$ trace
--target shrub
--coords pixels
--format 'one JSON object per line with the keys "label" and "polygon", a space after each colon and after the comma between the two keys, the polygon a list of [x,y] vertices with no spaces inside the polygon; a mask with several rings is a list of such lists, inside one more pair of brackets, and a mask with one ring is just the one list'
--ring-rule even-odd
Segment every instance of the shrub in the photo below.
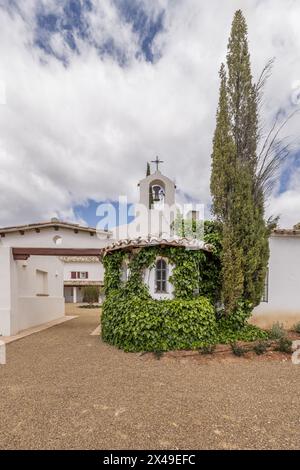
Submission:
{"label": "shrub", "polygon": [[292,351],[292,341],[289,339],[285,337],[281,337],[278,341],[278,343],[275,349],[277,351],[283,352],[286,353],[291,353]]}
{"label": "shrub", "polygon": [[83,292],[83,302],[86,302],[90,304],[95,303],[99,301],[100,289],[98,286],[85,286]]}
{"label": "shrub", "polygon": [[274,323],[268,333],[270,339],[279,339],[284,337],[285,335],[285,331],[283,326],[284,325],[278,322]]}
{"label": "shrub", "polygon": [[145,299],[135,296],[124,296],[119,292],[115,291],[108,296],[103,305],[103,313],[101,318],[102,326],[102,336],[103,340],[129,352],[146,351],[163,351],[183,349],[196,349],[216,342],[216,322],[214,309],[208,298],[202,297],[191,300],[161,300]]}
{"label": "shrub", "polygon": [[243,341],[248,342],[255,341],[261,339],[268,339],[268,333],[253,325],[246,324],[244,327],[238,330],[233,330],[229,327],[224,328],[223,324],[218,324],[217,337],[217,342],[222,344],[226,344],[233,343],[237,341]]}
{"label": "shrub", "polygon": [[85,309],[100,309],[101,307],[101,305],[99,304],[91,304],[87,305],[79,305],[78,308]]}
{"label": "shrub", "polygon": [[265,353],[266,352],[268,347],[268,343],[265,341],[259,341],[254,347],[253,349],[257,355],[261,355]]}
{"label": "shrub", "polygon": [[200,354],[213,354],[214,350],[215,352],[216,345],[212,344],[208,345],[206,345],[200,348],[199,351]]}
{"label": "shrub", "polygon": [[243,356],[247,351],[247,349],[246,348],[239,345],[235,342],[233,343],[231,343],[231,347],[233,354],[239,357]]}
{"label": "shrub", "polygon": [[300,334],[300,321],[296,323],[293,327],[293,331],[294,331]]}
{"label": "shrub", "polygon": [[226,315],[224,312],[221,312],[219,320],[219,325],[221,329],[229,329],[232,331],[236,331],[242,329],[247,323],[247,321],[251,315],[253,308],[252,304],[246,301],[240,301],[236,309],[231,313]]}

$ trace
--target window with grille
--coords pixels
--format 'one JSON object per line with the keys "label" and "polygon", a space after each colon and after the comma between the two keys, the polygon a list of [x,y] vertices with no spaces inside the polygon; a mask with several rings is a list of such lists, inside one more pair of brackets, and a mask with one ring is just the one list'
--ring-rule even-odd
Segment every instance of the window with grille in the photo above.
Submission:
{"label": "window with grille", "polygon": [[167,291],[167,264],[165,260],[161,259],[160,259],[156,262],[155,279],[155,289],[156,293],[166,293]]}
{"label": "window with grille", "polygon": [[88,279],[88,272],[71,272],[71,279]]}

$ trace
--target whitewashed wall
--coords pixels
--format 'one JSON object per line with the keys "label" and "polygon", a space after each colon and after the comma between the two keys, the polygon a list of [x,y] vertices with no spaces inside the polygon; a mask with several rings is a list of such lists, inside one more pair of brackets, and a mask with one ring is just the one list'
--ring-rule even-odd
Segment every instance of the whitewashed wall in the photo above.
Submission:
{"label": "whitewashed wall", "polygon": [[[56,257],[37,256],[31,257],[26,261],[14,261],[12,255],[10,247],[0,247],[0,334],[4,336],[14,335],[23,330],[64,316],[63,277],[63,263]],[[45,292],[40,292],[41,288],[37,276],[37,269],[47,274],[47,295],[40,296]]]}
{"label": "whitewashed wall", "polygon": [[275,321],[281,321],[287,325],[291,325],[296,321],[300,321],[300,237],[283,235],[281,236],[275,235],[270,238],[270,254],[268,284],[268,302],[261,302],[259,306],[254,309],[253,316],[254,322],[264,326],[268,326]]}
{"label": "whitewashed wall", "polygon": [[[74,233],[74,230],[60,227],[58,231],[55,231],[53,227],[41,228],[39,234],[34,230],[26,230],[22,236],[19,232],[7,232],[4,238],[0,238],[0,246],[25,247],[72,248],[100,248],[111,242],[110,241],[105,233],[98,237],[97,235],[91,236],[89,232],[78,231],[78,233]],[[57,237],[61,237],[61,244],[56,244],[55,241]]]}
{"label": "whitewashed wall", "polygon": [[[63,278],[63,264],[57,257],[33,256],[27,260],[27,266],[21,261],[13,262],[16,264],[18,292],[18,303],[17,326],[17,330],[20,331],[36,325],[44,323],[64,316]],[[42,292],[37,277],[37,270],[47,273],[47,293]],[[40,294],[47,294],[42,296]]]}
{"label": "whitewashed wall", "polygon": [[[44,323],[63,316],[64,312],[64,297],[63,293],[64,267],[63,263],[56,257],[38,256],[31,256],[26,262],[13,260],[10,247],[85,248],[101,248],[111,242],[106,233],[91,236],[89,232],[79,231],[75,234],[74,229],[60,228],[54,231],[54,227],[40,228],[40,232],[33,230],[25,230],[23,235],[19,232],[7,232],[4,237],[0,237],[0,335],[6,336],[13,335],[24,329]],[[77,271],[88,271],[90,280],[103,280],[103,267],[101,263],[75,263],[71,270],[69,265],[65,265],[66,280],[70,278],[68,273],[72,270]],[[36,273],[37,269],[48,273],[48,296],[38,296],[36,290],[37,284]],[[61,237],[61,244],[56,243],[57,237]]]}
{"label": "whitewashed wall", "polygon": [[0,335],[5,336],[10,335],[12,330],[15,331],[15,318],[13,318],[13,314],[16,310],[17,296],[16,298],[17,288],[15,281],[16,277],[14,273],[11,268],[13,265],[11,250],[8,246],[4,248],[0,248]]}
{"label": "whitewashed wall", "polygon": [[80,272],[88,272],[88,280],[99,281],[103,282],[104,278],[104,269],[103,265],[100,261],[98,262],[68,262],[64,263],[64,280],[68,281],[72,280],[71,275],[71,271]]}

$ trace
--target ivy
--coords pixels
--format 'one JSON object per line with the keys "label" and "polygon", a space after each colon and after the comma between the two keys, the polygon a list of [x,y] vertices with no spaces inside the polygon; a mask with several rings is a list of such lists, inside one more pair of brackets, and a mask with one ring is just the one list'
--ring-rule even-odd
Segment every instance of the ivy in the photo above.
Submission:
{"label": "ivy", "polygon": [[136,295],[126,299],[119,292],[105,300],[102,317],[102,337],[104,341],[130,352],[143,351],[163,351],[181,349],[195,349],[216,342],[217,325],[213,307],[207,298],[199,298],[187,301],[181,300],[166,300],[142,299]]}
{"label": "ivy", "polygon": [[104,267],[105,271],[104,284],[104,290],[106,295],[109,295],[112,290],[116,290],[120,288],[121,280],[121,267],[125,256],[125,252],[119,251],[115,251],[112,255],[104,257],[103,262]]}
{"label": "ivy", "polygon": [[[104,257],[105,277],[104,283],[106,298],[103,306],[102,323],[102,340],[128,351],[150,351],[199,348],[218,343],[228,343],[240,340],[250,341],[266,337],[265,333],[253,326],[245,324],[251,312],[251,304],[240,303],[231,316],[217,315],[214,306],[220,301],[221,279],[220,281],[221,227],[214,222],[205,222],[205,242],[212,244],[212,251],[190,250],[180,247],[166,247],[156,246],[141,248],[134,248],[130,253],[120,250],[108,254]],[[169,279],[173,287],[174,300],[153,300],[148,287],[144,280],[145,270],[153,268],[158,256],[165,257],[174,268]],[[127,280],[122,281],[121,271],[125,261],[129,275]]]}

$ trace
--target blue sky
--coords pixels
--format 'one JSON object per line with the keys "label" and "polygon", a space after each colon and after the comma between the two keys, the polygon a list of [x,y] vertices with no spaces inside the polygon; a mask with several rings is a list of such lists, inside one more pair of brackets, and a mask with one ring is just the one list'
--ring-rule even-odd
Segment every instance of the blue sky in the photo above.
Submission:
{"label": "blue sky", "polygon": [[[0,0],[0,226],[46,220],[54,216],[91,225],[97,224],[96,207],[100,201],[115,201],[125,193],[131,203],[138,199],[137,182],[144,176],[146,163],[158,154],[164,161],[162,168],[165,174],[176,180],[179,200],[204,203],[209,218],[210,197],[209,186],[211,149],[219,87],[218,68],[226,56],[226,46],[234,10],[242,7],[248,23],[251,58],[254,80],[270,57],[276,57],[274,69],[266,88],[262,112],[267,132],[278,112],[285,116],[300,106],[300,34],[297,19],[300,15],[300,6],[297,0],[241,0],[200,2],[196,0],[25,0]],[[300,220],[299,118],[293,118],[282,134],[294,142],[292,155],[278,176],[277,184],[267,203],[267,215],[280,213],[282,226],[290,226]]]}
{"label": "blue sky", "polygon": [[[57,4],[63,3],[62,9],[56,12],[49,12],[47,8],[41,4],[36,13],[35,44],[49,54],[53,55],[67,64],[67,60],[64,56],[57,55],[51,46],[51,38],[54,33],[62,32],[65,41],[69,48],[78,53],[79,53],[76,42],[78,37],[97,49],[100,57],[110,56],[115,58],[119,62],[121,66],[125,66],[127,62],[126,55],[122,49],[115,44],[113,37],[109,37],[102,41],[96,41],[89,29],[89,25],[85,14],[93,13],[94,7],[92,1],[88,0],[83,2],[79,0],[66,0],[62,2],[57,0]],[[141,3],[137,0],[112,0],[123,21],[127,23],[131,26],[133,32],[137,34],[140,47],[136,54],[137,58],[141,56],[147,61],[153,62],[155,58],[152,49],[152,44],[155,37],[163,28],[164,14],[163,8],[154,18],[149,17],[147,12]]]}

